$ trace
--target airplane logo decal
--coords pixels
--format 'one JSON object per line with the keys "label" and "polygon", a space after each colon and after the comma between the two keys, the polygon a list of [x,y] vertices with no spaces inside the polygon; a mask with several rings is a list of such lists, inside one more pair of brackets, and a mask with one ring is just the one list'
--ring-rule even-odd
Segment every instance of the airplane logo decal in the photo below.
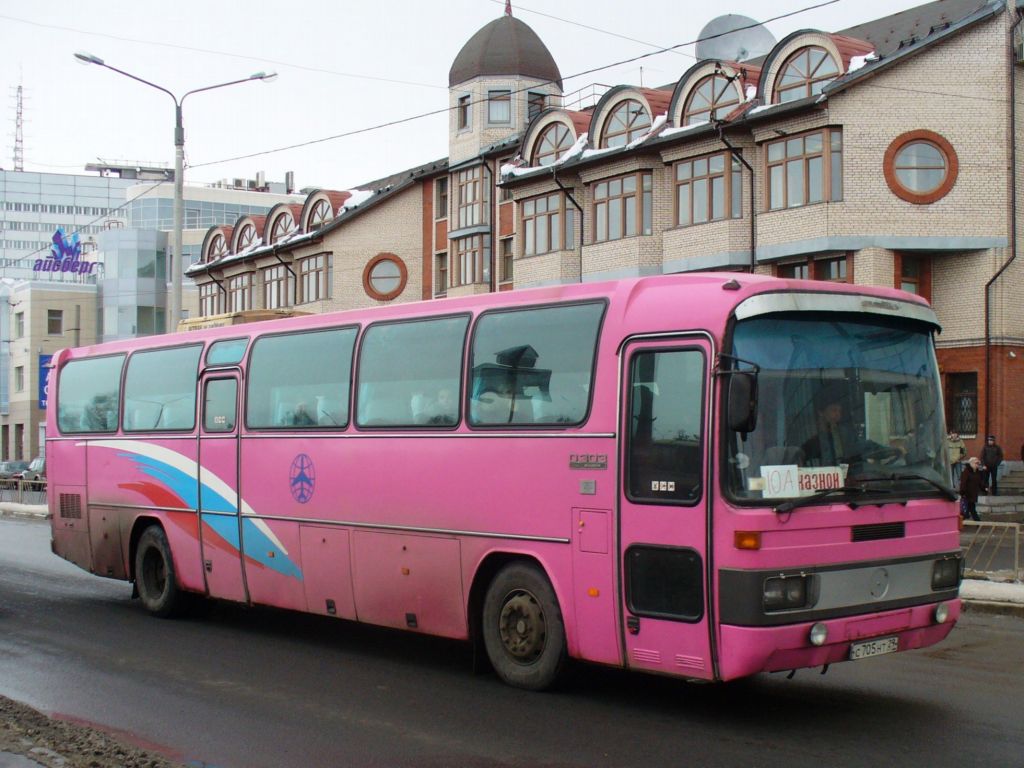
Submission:
{"label": "airplane logo decal", "polygon": [[315,488],[315,469],[311,459],[307,454],[299,453],[293,461],[290,470],[289,483],[292,496],[298,503],[305,504],[311,499]]}

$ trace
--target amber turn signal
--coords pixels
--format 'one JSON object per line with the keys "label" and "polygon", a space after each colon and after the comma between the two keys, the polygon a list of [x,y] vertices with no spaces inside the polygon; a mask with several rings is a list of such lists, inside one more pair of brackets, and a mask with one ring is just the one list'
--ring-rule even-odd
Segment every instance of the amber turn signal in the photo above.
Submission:
{"label": "amber turn signal", "polygon": [[761,533],[756,531],[736,531],[734,534],[734,543],[736,548],[744,550],[759,550],[761,546]]}

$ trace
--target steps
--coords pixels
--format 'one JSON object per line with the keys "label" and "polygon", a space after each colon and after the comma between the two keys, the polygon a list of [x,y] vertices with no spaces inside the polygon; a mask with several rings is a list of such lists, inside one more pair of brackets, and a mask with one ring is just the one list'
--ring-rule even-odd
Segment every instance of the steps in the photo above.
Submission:
{"label": "steps", "polygon": [[1024,523],[1024,464],[1018,460],[1004,463],[1006,470],[998,479],[999,496],[983,496],[978,499],[977,509],[982,520],[997,522],[1011,522]]}

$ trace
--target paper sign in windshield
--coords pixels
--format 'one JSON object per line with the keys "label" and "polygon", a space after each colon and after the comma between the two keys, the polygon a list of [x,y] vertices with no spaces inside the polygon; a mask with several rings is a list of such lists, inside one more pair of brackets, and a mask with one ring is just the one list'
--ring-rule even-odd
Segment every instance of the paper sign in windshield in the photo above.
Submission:
{"label": "paper sign in windshield", "polygon": [[759,490],[755,486],[760,484],[763,498],[790,498],[804,496],[840,487],[844,484],[844,468],[839,466],[829,467],[806,468],[795,465],[768,465],[761,467],[761,477],[758,483],[755,478],[751,483],[751,490]]}

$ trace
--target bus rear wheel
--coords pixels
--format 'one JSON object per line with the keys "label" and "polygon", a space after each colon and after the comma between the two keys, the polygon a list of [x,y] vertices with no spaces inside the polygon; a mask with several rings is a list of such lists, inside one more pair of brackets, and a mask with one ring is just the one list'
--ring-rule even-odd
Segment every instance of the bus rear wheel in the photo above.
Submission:
{"label": "bus rear wheel", "polygon": [[489,659],[500,679],[513,686],[530,690],[542,690],[551,687],[558,678],[566,660],[566,642],[563,618],[553,589],[541,569],[526,563],[512,563],[498,572],[489,586],[484,601],[482,621],[482,635]]}
{"label": "bus rear wheel", "polygon": [[163,618],[171,617],[180,611],[183,601],[183,595],[177,587],[174,568],[170,547],[164,531],[160,526],[152,525],[142,533],[137,546],[135,561],[135,573],[136,585],[140,599],[148,612],[155,616]]}

